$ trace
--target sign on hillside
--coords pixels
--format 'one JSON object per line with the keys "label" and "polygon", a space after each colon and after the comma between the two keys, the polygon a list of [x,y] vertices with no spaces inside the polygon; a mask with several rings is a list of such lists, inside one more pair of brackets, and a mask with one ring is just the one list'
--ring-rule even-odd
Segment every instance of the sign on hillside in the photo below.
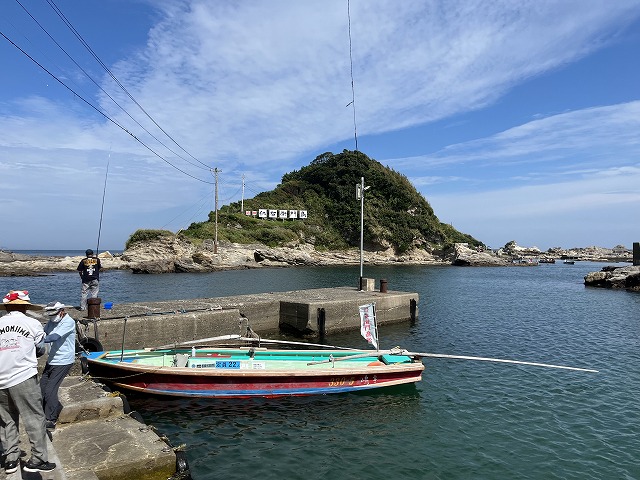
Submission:
{"label": "sign on hillside", "polygon": [[261,208],[257,210],[245,210],[245,216],[251,216],[256,217],[262,219],[283,219],[281,220],[290,219],[294,220],[299,219],[307,219],[307,210],[283,209],[271,209]]}

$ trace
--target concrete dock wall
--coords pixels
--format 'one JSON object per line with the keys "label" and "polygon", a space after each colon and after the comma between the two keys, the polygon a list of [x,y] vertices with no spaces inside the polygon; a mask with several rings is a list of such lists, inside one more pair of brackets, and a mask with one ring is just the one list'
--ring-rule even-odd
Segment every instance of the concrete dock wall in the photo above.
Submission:
{"label": "concrete dock wall", "polygon": [[[417,293],[361,291],[350,287],[331,288],[281,292],[202,299],[131,303],[116,305],[110,310],[101,309],[98,324],[98,338],[105,349],[121,349],[126,318],[125,348],[132,349],[163,345],[229,334],[245,334],[247,320],[254,331],[264,337],[283,329],[311,336],[340,331],[360,328],[359,306],[375,301],[378,323],[382,324],[405,321],[417,318],[418,312],[417,306],[419,298]],[[87,334],[93,338],[93,331],[90,325]]]}
{"label": "concrete dock wall", "polygon": [[[52,472],[32,473],[19,470],[8,475],[0,468],[0,480],[147,480],[166,480],[170,478],[192,478],[184,475],[177,475],[177,455],[185,455],[179,448],[174,448],[166,438],[144,423],[139,415],[129,410],[127,400],[120,396],[110,393],[109,389],[98,383],[78,376],[72,376],[64,379],[59,391],[59,399],[63,406],[55,430],[48,434],[47,447],[49,460],[57,465]],[[20,426],[21,448],[29,451],[30,446],[24,425]]]}

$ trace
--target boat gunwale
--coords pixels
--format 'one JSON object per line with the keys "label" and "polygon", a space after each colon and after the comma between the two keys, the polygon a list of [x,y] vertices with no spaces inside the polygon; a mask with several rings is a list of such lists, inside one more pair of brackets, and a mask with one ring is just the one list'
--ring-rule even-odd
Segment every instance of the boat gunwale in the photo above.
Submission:
{"label": "boat gunwale", "polygon": [[[86,357],[90,365],[95,364],[102,368],[122,370],[132,372],[164,375],[199,376],[213,377],[217,376],[224,377],[304,377],[333,376],[364,375],[416,371],[421,371],[425,369],[423,362],[414,360],[410,362],[375,365],[366,364],[360,360],[361,365],[334,368],[333,364],[327,362],[327,367],[303,368],[294,368],[278,370],[254,369],[236,369],[179,367],[168,365],[161,366],[127,362],[116,362],[107,360],[104,354],[94,358]],[[373,351],[372,358],[378,358]]]}

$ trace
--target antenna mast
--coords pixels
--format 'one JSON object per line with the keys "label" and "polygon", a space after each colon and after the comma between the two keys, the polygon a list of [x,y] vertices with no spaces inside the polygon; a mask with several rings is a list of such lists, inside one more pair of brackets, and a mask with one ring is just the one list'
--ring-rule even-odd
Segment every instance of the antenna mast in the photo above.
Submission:
{"label": "antenna mast", "polygon": [[354,130],[355,150],[357,153],[358,149],[357,130],[356,113],[355,96],[355,92],[353,76],[353,67],[352,44],[351,30],[350,7],[350,0],[347,1],[348,7],[348,24],[349,44],[350,66],[351,85],[352,93],[352,101],[346,106],[352,105],[353,113]]}

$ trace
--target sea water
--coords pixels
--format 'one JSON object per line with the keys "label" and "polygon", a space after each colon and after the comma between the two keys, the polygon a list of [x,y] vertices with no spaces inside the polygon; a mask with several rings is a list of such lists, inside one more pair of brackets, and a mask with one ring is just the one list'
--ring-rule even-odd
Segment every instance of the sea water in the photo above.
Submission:
{"label": "sea water", "polygon": [[[400,346],[415,351],[512,359],[598,369],[599,374],[467,360],[425,359],[426,369],[420,384],[383,391],[300,398],[236,400],[195,400],[128,395],[132,407],[176,445],[185,444],[192,475],[195,480],[216,479],[386,479],[392,478],[448,480],[462,479],[640,479],[640,421],[640,294],[584,287],[583,278],[588,272],[600,270],[603,264],[578,262],[574,265],[552,264],[529,267],[365,267],[364,276],[388,280],[388,289],[420,293],[418,321],[380,326],[381,348]],[[360,267],[266,269],[195,274],[133,275],[127,272],[105,272],[101,279],[101,298],[112,303],[219,296],[259,292],[356,285]],[[44,277],[0,277],[0,290],[27,287],[38,304],[54,300],[78,303],[80,286],[77,273],[65,273]],[[328,335],[327,343],[359,347],[365,346],[358,332]]]}

